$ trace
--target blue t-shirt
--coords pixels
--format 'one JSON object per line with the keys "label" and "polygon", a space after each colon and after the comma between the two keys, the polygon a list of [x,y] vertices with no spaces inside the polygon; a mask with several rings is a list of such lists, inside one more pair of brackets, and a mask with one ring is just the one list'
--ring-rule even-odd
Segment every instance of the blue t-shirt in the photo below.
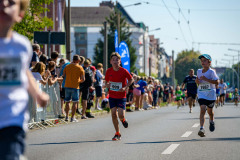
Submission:
{"label": "blue t-shirt", "polygon": [[[64,75],[63,74],[63,71],[66,66],[70,64],[70,62],[65,63],[62,67],[62,68],[60,72],[60,76]],[[66,76],[65,76],[62,83],[62,88],[64,88],[65,84]]]}
{"label": "blue t-shirt", "polygon": [[147,86],[147,82],[143,80],[139,80],[137,84],[139,84],[140,87],[136,88],[140,90],[141,90],[142,93],[145,93],[144,86]]}

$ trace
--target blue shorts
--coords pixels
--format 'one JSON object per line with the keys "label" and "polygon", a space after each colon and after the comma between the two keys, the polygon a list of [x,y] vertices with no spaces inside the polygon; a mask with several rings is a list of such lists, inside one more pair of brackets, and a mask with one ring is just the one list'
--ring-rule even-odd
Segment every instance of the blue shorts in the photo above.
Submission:
{"label": "blue shorts", "polygon": [[109,98],[109,102],[110,108],[111,109],[115,107],[124,109],[125,111],[126,107],[126,98],[119,99],[113,98]]}
{"label": "blue shorts", "polygon": [[19,127],[8,127],[6,128],[0,129],[0,159],[3,160],[10,160],[17,159],[24,154],[25,144],[25,133],[23,129]]}
{"label": "blue shorts", "polygon": [[65,88],[65,100],[64,98],[65,102],[70,102],[72,99],[72,102],[78,102],[79,100],[79,89],[71,88]]}

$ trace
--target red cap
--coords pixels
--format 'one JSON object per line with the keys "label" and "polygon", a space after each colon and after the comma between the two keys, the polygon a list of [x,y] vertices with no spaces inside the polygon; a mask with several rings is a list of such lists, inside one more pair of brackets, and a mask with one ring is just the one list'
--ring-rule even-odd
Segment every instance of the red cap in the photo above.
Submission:
{"label": "red cap", "polygon": [[91,66],[90,68],[92,71],[96,71],[96,70],[95,66]]}

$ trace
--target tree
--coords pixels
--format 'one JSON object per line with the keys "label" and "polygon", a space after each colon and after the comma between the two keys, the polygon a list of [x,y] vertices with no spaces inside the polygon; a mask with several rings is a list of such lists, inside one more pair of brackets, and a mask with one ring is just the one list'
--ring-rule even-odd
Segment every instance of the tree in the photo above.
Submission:
{"label": "tree", "polygon": [[190,69],[194,69],[196,75],[196,71],[200,68],[202,68],[200,61],[198,58],[200,54],[201,53],[191,50],[185,50],[181,52],[177,55],[177,58],[175,62],[175,76],[178,82],[179,83],[181,84],[186,76],[188,75]]}
{"label": "tree", "polygon": [[[129,24],[127,24],[127,22],[124,17],[121,16],[120,21],[120,40],[126,42],[128,46],[130,55],[130,68],[131,72],[135,71],[136,70],[135,63],[137,58],[136,53],[135,55],[136,49],[132,46],[132,42],[130,39],[131,33],[129,30]],[[115,52],[114,37],[114,33],[117,28],[117,16],[116,12],[112,12],[109,17],[106,18],[107,23],[109,24],[108,31],[108,67],[110,67],[110,56],[112,52]],[[97,63],[103,63],[103,51],[104,43],[102,39],[98,39],[98,43],[96,44],[95,48],[94,65],[97,65]],[[100,32],[104,37],[104,28],[102,28]],[[122,14],[120,13],[119,13],[120,15]]]}
{"label": "tree", "polygon": [[43,5],[45,4],[49,4],[48,5],[54,1],[52,0],[31,0],[30,3],[28,10],[27,10],[23,19],[21,22],[14,25],[13,30],[27,37],[28,37],[29,40],[32,40],[33,38],[34,31],[40,31],[44,29],[45,27],[49,27],[53,26],[53,22],[51,19],[44,16],[43,15],[45,11],[49,11],[49,9],[44,7]]}

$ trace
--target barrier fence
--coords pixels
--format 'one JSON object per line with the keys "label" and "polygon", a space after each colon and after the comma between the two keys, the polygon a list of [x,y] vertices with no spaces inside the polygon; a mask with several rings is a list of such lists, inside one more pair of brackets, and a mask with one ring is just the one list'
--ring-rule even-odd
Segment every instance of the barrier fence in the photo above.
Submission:
{"label": "barrier fence", "polygon": [[28,106],[30,114],[30,119],[28,125],[29,129],[34,128],[32,127],[37,127],[41,129],[44,129],[46,125],[49,126],[55,126],[54,122],[59,122],[68,123],[63,120],[58,118],[61,113],[61,105],[60,92],[59,83],[56,83],[52,85],[45,84],[47,85],[42,85],[41,83],[37,83],[37,87],[38,86],[40,90],[45,92],[49,95],[50,99],[48,105],[43,108],[38,105],[33,99],[30,95],[29,97],[29,101]]}

